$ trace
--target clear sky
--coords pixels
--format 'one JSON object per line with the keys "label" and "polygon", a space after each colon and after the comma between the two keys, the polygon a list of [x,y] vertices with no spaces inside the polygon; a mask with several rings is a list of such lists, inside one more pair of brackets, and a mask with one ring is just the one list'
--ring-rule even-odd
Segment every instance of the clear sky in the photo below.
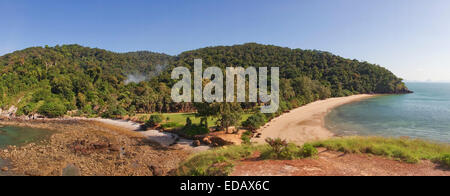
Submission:
{"label": "clear sky", "polygon": [[407,80],[431,81],[450,81],[450,1],[446,0],[291,0],[284,1],[250,0],[121,0],[0,0],[0,55],[33,46],[77,44],[120,52],[147,50],[175,55],[183,51],[195,49],[207,46],[240,44],[250,42],[276,45],[293,48],[312,49],[327,51],[348,58],[363,60],[382,65]]}

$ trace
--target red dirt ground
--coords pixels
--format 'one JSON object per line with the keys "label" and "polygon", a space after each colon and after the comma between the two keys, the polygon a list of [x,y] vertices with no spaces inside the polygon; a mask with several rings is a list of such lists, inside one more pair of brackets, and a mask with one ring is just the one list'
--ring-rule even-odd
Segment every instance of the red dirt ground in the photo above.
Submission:
{"label": "red dirt ground", "polygon": [[231,176],[450,176],[450,170],[441,167],[429,161],[422,161],[417,164],[409,164],[381,157],[361,154],[347,154],[331,151],[324,149],[319,149],[319,154],[317,159],[308,159],[285,161],[279,161],[273,160],[261,161],[256,158],[245,160],[237,164]]}

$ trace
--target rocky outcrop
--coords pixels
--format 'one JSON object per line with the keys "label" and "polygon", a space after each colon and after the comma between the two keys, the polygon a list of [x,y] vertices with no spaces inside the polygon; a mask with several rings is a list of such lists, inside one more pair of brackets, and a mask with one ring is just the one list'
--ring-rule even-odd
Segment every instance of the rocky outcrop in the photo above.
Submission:
{"label": "rocky outcrop", "polygon": [[18,147],[14,146],[10,146],[6,149],[0,150],[0,159],[7,160],[12,164],[8,171],[16,175],[43,176],[77,175],[86,176],[140,176],[167,175],[167,172],[177,168],[180,162],[184,160],[190,153],[183,150],[174,149],[167,147],[164,148],[159,145],[149,142],[146,138],[137,136],[135,132],[124,130],[118,128],[114,129],[100,126],[94,122],[86,121],[60,121],[45,120],[41,121],[33,121],[19,122],[14,126],[20,125],[38,128],[50,128],[57,131],[49,139],[38,144],[33,143]]}
{"label": "rocky outcrop", "polygon": [[[201,142],[202,144],[210,146],[215,147],[223,146],[240,144],[241,143],[236,143],[236,141],[233,141],[233,140],[226,137],[221,137],[225,135],[202,135],[200,136],[195,136],[195,140]],[[230,135],[229,133],[228,135]]]}
{"label": "rocky outcrop", "polygon": [[18,108],[14,106],[11,106],[8,110],[4,110],[0,109],[0,118],[3,119],[7,118],[7,119],[15,117],[16,113]]}
{"label": "rocky outcrop", "polygon": [[415,92],[408,89],[403,89],[401,90],[400,90],[394,93],[399,94],[411,94]]}

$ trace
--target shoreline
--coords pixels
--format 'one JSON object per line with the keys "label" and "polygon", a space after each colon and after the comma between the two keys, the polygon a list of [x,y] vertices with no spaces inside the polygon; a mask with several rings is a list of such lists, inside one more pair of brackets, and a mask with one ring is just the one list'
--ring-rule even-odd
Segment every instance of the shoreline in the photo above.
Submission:
{"label": "shoreline", "polygon": [[[54,176],[69,175],[94,176],[128,176],[132,175],[137,176],[167,175],[173,170],[177,168],[180,162],[184,161],[191,153],[177,146],[171,146],[167,147],[150,140],[140,133],[122,127],[107,124],[94,120],[68,119],[53,120],[19,121],[0,121],[0,123],[9,126],[21,126],[25,127],[46,129],[54,132],[50,138],[38,143],[33,142],[18,146],[10,146],[0,149],[0,159],[6,160],[9,164],[0,169],[12,172],[8,173],[0,172],[0,175]],[[75,174],[67,173],[68,170],[76,170]]]}
{"label": "shoreline", "polygon": [[337,136],[333,132],[326,128],[325,123],[325,116],[333,109],[347,104],[356,102],[374,97],[379,95],[360,94],[362,95],[356,95],[345,97],[333,98],[317,101],[295,109],[276,118],[271,121],[257,131],[261,134],[260,138],[253,138],[252,141],[258,144],[265,144],[265,138],[279,138],[300,145],[302,145],[307,142],[328,139]]}
{"label": "shoreline", "polygon": [[57,132],[62,128],[55,126],[49,126],[49,124],[56,123],[68,123],[70,124],[80,122],[86,122],[90,123],[99,124],[98,126],[108,129],[115,130],[115,131],[125,135],[130,135],[145,138],[158,144],[164,147],[173,147],[191,152],[199,152],[211,149],[206,146],[198,146],[196,147],[192,146],[193,140],[183,138],[175,134],[171,133],[161,132],[157,130],[151,130],[141,131],[141,124],[133,121],[128,120],[114,119],[96,118],[74,117],[63,117],[65,118],[47,119],[25,120],[18,119],[6,120],[0,120],[0,125],[25,127],[46,129]]}

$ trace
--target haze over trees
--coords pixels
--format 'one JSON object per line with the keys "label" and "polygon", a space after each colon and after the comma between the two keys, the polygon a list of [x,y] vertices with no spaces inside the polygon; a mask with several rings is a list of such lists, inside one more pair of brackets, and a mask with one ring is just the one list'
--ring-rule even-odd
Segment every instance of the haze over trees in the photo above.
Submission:
{"label": "haze over trees", "polygon": [[[250,43],[242,45],[211,47],[185,52],[176,56],[147,52],[116,53],[100,49],[83,47],[78,45],[68,45],[52,47],[34,47],[12,53],[0,57],[0,108],[7,109],[13,105],[18,107],[17,115],[27,115],[38,113],[51,117],[57,117],[65,114],[91,116],[115,117],[140,113],[167,112],[188,112],[197,110],[193,103],[174,103],[171,99],[171,87],[176,81],[170,79],[171,70],[177,66],[183,66],[193,70],[194,58],[202,58],[204,67],[215,66],[222,68],[233,66],[250,67],[280,67],[280,96],[281,100],[280,112],[321,99],[364,93],[405,93],[409,92],[402,80],[386,69],[380,66],[343,58],[327,52],[284,48],[275,46]],[[217,111],[225,111],[220,114],[207,114],[220,118],[223,127],[229,127],[241,115],[233,112],[236,106],[245,110],[251,110],[259,105],[252,103],[222,105]],[[133,81],[133,76],[139,76],[139,81]]]}

